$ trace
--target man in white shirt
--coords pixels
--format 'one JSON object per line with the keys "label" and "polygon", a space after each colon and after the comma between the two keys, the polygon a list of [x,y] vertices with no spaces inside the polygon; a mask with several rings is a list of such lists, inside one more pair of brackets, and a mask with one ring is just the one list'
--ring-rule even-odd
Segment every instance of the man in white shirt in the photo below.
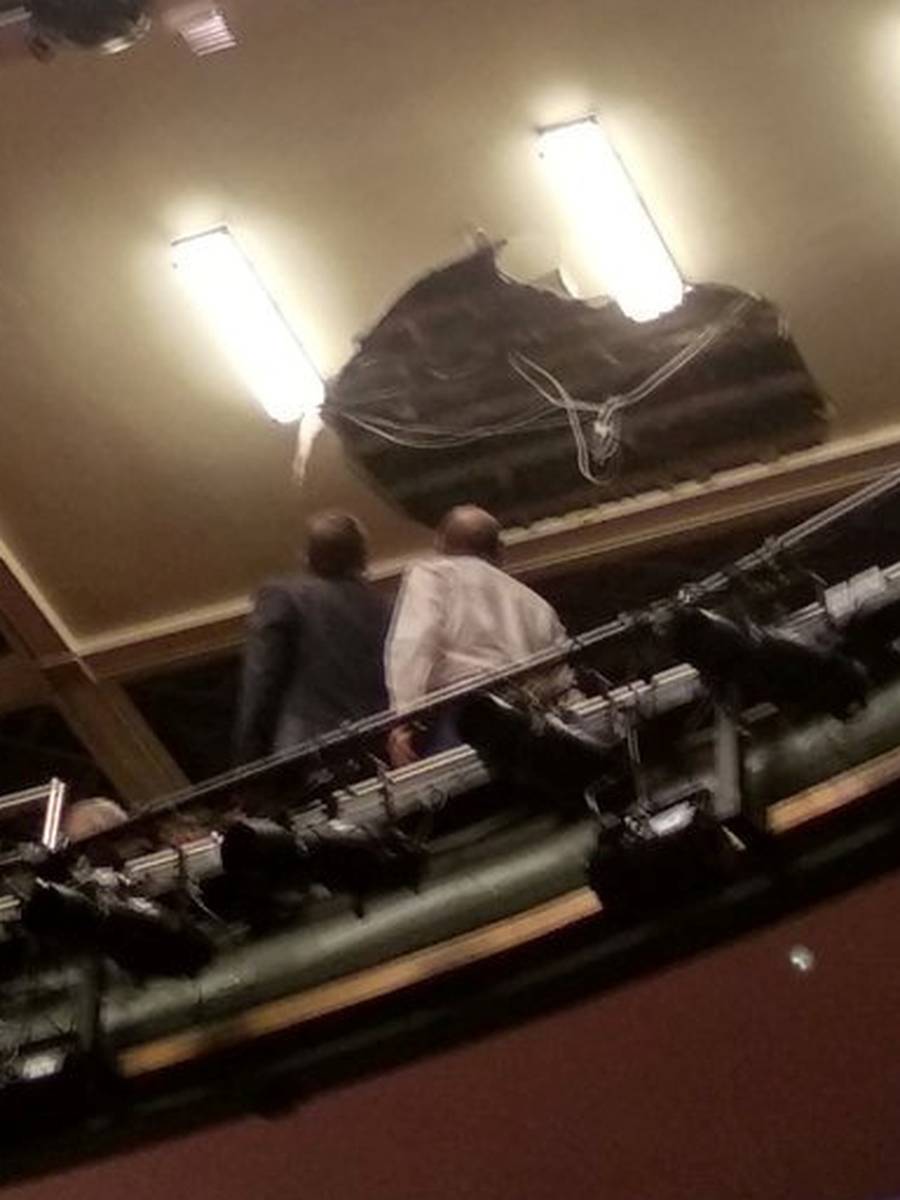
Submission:
{"label": "man in white shirt", "polygon": [[[509,667],[533,655],[565,645],[567,634],[554,609],[541,597],[501,569],[502,549],[499,523],[489,513],[472,505],[452,508],[438,528],[437,555],[412,566],[405,576],[394,612],[386,650],[387,684],[392,708],[402,710],[441,688],[487,672]],[[568,666],[541,675],[533,685],[544,700],[556,700],[574,685]],[[393,730],[388,744],[394,766],[406,765],[417,759],[412,730],[406,725]],[[445,727],[428,747],[432,753],[453,743]]]}

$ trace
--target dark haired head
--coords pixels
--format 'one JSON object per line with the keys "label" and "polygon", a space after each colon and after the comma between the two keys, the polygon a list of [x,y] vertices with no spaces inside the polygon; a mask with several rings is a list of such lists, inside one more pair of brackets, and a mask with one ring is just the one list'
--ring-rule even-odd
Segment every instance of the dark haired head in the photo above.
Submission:
{"label": "dark haired head", "polygon": [[312,573],[325,578],[351,578],[362,574],[366,568],[368,556],[367,538],[362,525],[352,516],[344,512],[331,511],[318,514],[310,519],[307,528],[307,560]]}
{"label": "dark haired head", "polygon": [[467,555],[481,558],[492,563],[498,563],[502,557],[501,530],[499,522],[485,510],[473,505],[463,505],[451,509],[446,515],[438,528],[437,543],[439,550],[448,555]]}

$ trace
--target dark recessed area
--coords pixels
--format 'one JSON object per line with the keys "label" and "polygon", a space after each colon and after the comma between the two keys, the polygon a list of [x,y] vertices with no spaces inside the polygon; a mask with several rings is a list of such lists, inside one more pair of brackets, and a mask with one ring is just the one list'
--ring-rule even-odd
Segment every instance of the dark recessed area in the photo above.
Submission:
{"label": "dark recessed area", "polygon": [[240,656],[232,655],[205,664],[133,682],[127,688],[129,694],[155,732],[190,779],[196,781],[218,773],[231,766],[231,747],[240,669]]}
{"label": "dark recessed area", "polygon": [[71,731],[62,717],[51,707],[38,707],[0,717],[0,795],[42,784],[53,777],[59,777],[69,784],[74,798],[102,795],[113,796],[114,792],[109,782]]}

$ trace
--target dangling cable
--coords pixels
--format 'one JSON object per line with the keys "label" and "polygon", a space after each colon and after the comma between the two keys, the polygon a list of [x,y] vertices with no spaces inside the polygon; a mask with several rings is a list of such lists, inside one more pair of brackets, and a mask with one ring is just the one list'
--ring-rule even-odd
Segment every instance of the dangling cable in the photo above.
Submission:
{"label": "dangling cable", "polygon": [[[731,328],[754,301],[754,297],[740,296],[729,304],[721,316],[707,326],[686,346],[657,368],[643,381],[625,393],[609,396],[600,401],[588,401],[573,397],[555,375],[520,351],[513,350],[508,356],[511,368],[535,390],[542,399],[566,412],[576,447],[576,458],[579,471],[589,482],[600,485],[608,481],[597,477],[590,467],[591,457],[602,466],[613,463],[618,455],[621,443],[621,413],[650,396],[703,353]],[[593,455],[589,451],[578,412],[595,413],[594,431],[596,439]]]}

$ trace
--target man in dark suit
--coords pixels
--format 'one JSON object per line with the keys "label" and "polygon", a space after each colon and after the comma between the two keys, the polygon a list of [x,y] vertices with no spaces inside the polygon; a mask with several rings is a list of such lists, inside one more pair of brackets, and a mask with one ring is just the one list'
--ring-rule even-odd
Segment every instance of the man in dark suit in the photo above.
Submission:
{"label": "man in dark suit", "polygon": [[309,521],[307,537],[307,573],[267,584],[258,593],[250,623],[245,653],[236,742],[237,760],[247,763],[387,708],[383,663],[384,644],[389,620],[389,607],[364,576],[368,554],[366,536],[360,524],[349,514],[325,511]]}

